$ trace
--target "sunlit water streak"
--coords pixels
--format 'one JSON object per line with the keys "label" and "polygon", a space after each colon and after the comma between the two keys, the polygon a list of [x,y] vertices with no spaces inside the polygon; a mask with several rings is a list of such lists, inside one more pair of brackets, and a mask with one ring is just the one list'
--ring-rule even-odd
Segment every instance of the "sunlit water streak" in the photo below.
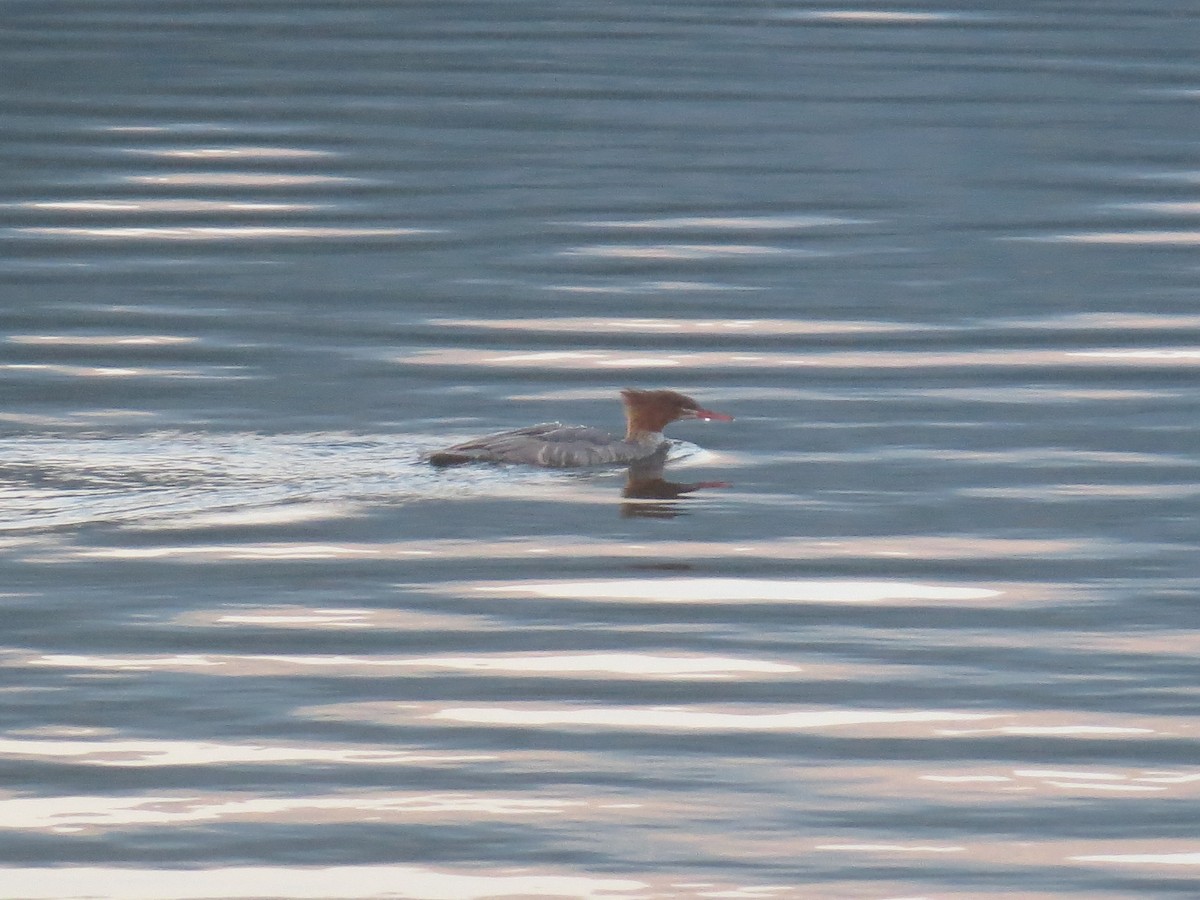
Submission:
{"label": "sunlit water streak", "polygon": [[886,369],[911,371],[952,368],[1034,368],[1056,371],[1117,366],[1143,368],[1159,367],[1188,368],[1200,365],[1200,346],[1135,349],[1098,347],[1074,350],[1022,349],[1018,350],[825,352],[793,353],[744,351],[725,352],[703,351],[686,352],[672,351],[640,355],[618,350],[572,350],[529,352],[522,350],[481,350],[461,349],[427,350],[396,358],[396,363],[407,366],[565,370],[582,368],[628,370],[634,372],[661,369],[740,371],[744,370],[855,370]]}
{"label": "sunlit water streak", "polygon": [[594,878],[583,875],[522,875],[499,871],[482,874],[412,866],[357,866],[328,868],[230,867],[203,871],[119,868],[29,869],[9,868],[1,871],[8,885],[30,900],[63,900],[67,898],[93,896],[97,885],[115,885],[107,895],[124,900],[201,900],[214,896],[229,896],[250,891],[261,896],[301,898],[396,896],[422,897],[431,900],[472,900],[498,896],[628,898],[643,896],[648,883],[631,879]]}
{"label": "sunlit water streak", "polygon": [[56,226],[24,227],[15,230],[16,235],[52,239],[79,238],[103,240],[203,241],[305,239],[386,238],[434,233],[426,229],[310,226],[247,226],[187,226],[165,227],[132,226],[78,227]]}

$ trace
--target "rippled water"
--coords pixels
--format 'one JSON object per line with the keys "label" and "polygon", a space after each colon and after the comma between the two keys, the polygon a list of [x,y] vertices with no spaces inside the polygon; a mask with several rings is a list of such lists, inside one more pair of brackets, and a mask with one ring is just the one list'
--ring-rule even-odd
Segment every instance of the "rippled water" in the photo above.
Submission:
{"label": "rippled water", "polygon": [[[6,4],[0,194],[0,603],[4,612],[0,892],[13,898],[960,897],[1190,897],[1200,894],[1197,569],[1200,180],[1200,21],[1185,1],[841,7],[806,3],[77,3]],[[433,469],[421,456],[463,437],[554,419],[618,428],[617,390],[628,385],[682,389],[737,421],[681,424],[661,478],[617,470]]]}

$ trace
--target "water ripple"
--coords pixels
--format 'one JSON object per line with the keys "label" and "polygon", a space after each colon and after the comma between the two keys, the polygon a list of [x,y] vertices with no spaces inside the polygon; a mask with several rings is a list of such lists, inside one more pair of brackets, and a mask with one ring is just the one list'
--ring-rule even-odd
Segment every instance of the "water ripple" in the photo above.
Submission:
{"label": "water ripple", "polygon": [[381,238],[436,234],[436,230],[415,228],[322,226],[252,226],[246,225],[198,226],[110,226],[90,227],[68,226],[32,226],[9,229],[10,236],[23,236],[48,239],[77,238],[109,240],[201,242],[239,240],[322,239]]}

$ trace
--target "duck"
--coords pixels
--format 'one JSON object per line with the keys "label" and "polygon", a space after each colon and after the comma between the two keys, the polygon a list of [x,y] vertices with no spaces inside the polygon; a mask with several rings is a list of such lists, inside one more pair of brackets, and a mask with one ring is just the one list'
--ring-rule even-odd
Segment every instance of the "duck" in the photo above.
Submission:
{"label": "duck", "polygon": [[732,416],[704,408],[690,396],[666,389],[643,390],[628,388],[620,391],[626,422],[625,437],[618,437],[594,427],[548,422],[474,438],[429,454],[426,458],[430,464],[441,467],[478,462],[523,464],[554,468],[580,467],[635,463],[649,458],[667,445],[662,429],[679,420],[734,421]]}

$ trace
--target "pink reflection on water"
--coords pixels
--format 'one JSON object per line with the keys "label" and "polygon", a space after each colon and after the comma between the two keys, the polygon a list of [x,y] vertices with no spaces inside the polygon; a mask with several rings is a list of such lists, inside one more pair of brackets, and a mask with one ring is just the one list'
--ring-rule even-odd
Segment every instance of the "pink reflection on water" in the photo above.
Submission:
{"label": "pink reflection on water", "polygon": [[888,333],[930,330],[924,327],[895,322],[770,319],[689,319],[594,317],[548,317],[517,319],[477,319],[459,318],[430,320],[429,324],[446,328],[472,328],[502,331],[578,334],[596,333],[615,334],[691,334],[705,336],[717,334],[740,335],[784,335]]}
{"label": "pink reflection on water", "polygon": [[530,352],[498,349],[447,348],[423,350],[392,358],[401,365],[483,368],[535,368],[547,370],[626,368],[631,370],[670,367],[718,371],[744,369],[815,369],[867,371],[871,370],[910,369],[1039,367],[1061,369],[1072,369],[1119,366],[1129,368],[1189,367],[1200,366],[1200,347],[1178,347],[1134,350],[1120,348],[1073,351],[1057,349],[873,351],[820,351],[787,353],[775,351],[660,351],[635,357],[625,350],[593,350]]}
{"label": "pink reflection on water", "polygon": [[186,766],[262,765],[266,766],[303,764],[331,766],[430,765],[459,763],[493,758],[486,754],[457,754],[426,750],[317,743],[303,744],[257,741],[252,743],[114,737],[106,735],[67,737],[14,736],[0,738],[0,759],[36,760],[90,766],[128,768],[146,768]]}
{"label": "pink reflection on water", "polygon": [[213,898],[275,897],[296,900],[419,897],[429,900],[483,900],[496,897],[599,898],[645,900],[647,882],[625,878],[610,878],[558,872],[552,869],[518,874],[509,869],[489,870],[477,868],[460,871],[408,865],[366,865],[362,866],[242,866],[201,869],[74,867],[51,868],[17,867],[0,868],[0,877],[14,895],[29,900],[58,900],[96,896],[97,885],[104,885],[105,896],[113,900],[209,900]]}
{"label": "pink reflection on water", "polygon": [[[910,537],[784,538],[733,543],[721,541],[657,541],[651,544],[614,540],[579,541],[569,538],[519,538],[495,541],[430,540],[397,542],[313,542],[309,541],[169,544],[150,546],[93,547],[85,546],[59,548],[50,558],[75,559],[130,559],[208,562],[219,560],[293,559],[336,559],[377,560],[516,559],[534,556],[557,559],[651,559],[657,561],[708,559],[754,559],[789,560],[889,558],[947,560],[1002,559],[1017,555],[1075,559],[1108,558],[1144,554],[1148,548],[1123,543],[1067,538],[1028,539],[973,536],[914,535]],[[1058,598],[1066,587],[1037,586],[1027,590],[1006,584],[1006,598],[1023,602]],[[529,581],[489,582],[489,590],[511,585],[518,596]],[[448,584],[447,589],[460,592],[469,584]]]}
{"label": "pink reflection on water", "polygon": [[194,242],[240,240],[321,239],[394,237],[432,234],[430,229],[408,228],[310,226],[272,226],[230,225],[226,226],[112,226],[78,227],[63,226],[19,227],[11,230],[15,233],[35,237],[58,238],[83,238],[101,240],[154,240],[180,242]]}
{"label": "pink reflection on water", "polygon": [[[622,680],[631,678],[672,681],[780,678],[809,670],[789,663],[771,660],[686,653],[646,653],[530,652],[526,653],[472,653],[437,656],[354,655],[344,654],[135,654],[103,656],[76,654],[6,655],[9,665],[109,672],[165,671],[229,677],[278,677],[319,675],[323,677],[380,677],[439,672],[548,678],[561,677]],[[323,620],[312,616],[300,624],[292,617],[255,617],[236,617],[240,623],[263,627],[297,627],[302,624],[316,631],[326,627]],[[837,667],[823,666],[823,677],[829,678]],[[334,622],[333,627],[348,627],[342,622]],[[843,667],[842,675],[850,675],[849,667]],[[226,624],[231,617],[220,617]]]}

